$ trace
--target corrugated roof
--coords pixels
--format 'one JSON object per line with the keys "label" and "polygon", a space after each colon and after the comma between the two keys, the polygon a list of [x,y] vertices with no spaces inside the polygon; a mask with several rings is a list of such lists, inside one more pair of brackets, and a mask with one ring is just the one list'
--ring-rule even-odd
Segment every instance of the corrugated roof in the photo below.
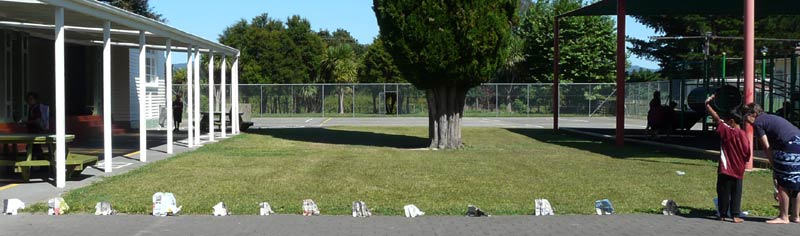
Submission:
{"label": "corrugated roof", "polygon": [[[742,16],[744,12],[744,1],[740,0],[627,0],[626,5],[626,15],[691,15],[695,14],[704,15],[729,15]],[[800,0],[756,0],[756,13],[757,17],[761,17],[769,15],[800,15]],[[584,16],[617,15],[617,0],[602,0],[582,8],[560,15],[561,16]]]}

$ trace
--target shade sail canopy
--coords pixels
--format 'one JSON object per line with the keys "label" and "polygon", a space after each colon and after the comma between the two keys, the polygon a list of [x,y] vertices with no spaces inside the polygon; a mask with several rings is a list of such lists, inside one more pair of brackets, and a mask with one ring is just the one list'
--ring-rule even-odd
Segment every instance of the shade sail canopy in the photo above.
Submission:
{"label": "shade sail canopy", "polygon": [[[742,16],[744,11],[744,6],[743,1],[739,0],[627,0],[626,5],[626,15],[690,15],[694,14],[705,15],[729,15]],[[756,2],[756,16],[779,15],[800,15],[800,0],[760,0]],[[588,6],[560,15],[563,16],[584,16],[617,15],[617,0],[602,0]]]}

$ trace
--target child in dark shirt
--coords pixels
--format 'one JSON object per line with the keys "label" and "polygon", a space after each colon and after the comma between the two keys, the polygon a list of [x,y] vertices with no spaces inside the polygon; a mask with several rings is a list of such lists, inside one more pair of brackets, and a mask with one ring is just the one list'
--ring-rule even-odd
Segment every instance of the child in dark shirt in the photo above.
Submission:
{"label": "child in dark shirt", "polygon": [[746,163],[751,154],[750,144],[745,131],[741,129],[740,125],[742,119],[737,112],[731,112],[723,120],[710,104],[715,97],[713,95],[706,100],[705,105],[708,112],[714,119],[717,124],[717,132],[719,133],[721,141],[721,155],[719,163],[717,185],[719,220],[731,219],[735,223],[740,223],[744,220],[739,218],[742,192],[742,184]]}

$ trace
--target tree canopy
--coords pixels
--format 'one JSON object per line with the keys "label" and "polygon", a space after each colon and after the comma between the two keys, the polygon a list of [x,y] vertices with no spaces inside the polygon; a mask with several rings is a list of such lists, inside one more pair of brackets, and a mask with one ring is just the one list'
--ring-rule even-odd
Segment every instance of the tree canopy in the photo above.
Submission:
{"label": "tree canopy", "polygon": [[[613,18],[606,16],[587,16],[583,17],[569,17],[560,19],[560,30],[561,78],[566,81],[577,82],[612,82],[614,79],[616,47],[615,42],[616,36]],[[520,26],[515,33],[524,40],[522,49],[524,57],[523,67],[529,68],[528,77],[524,82],[552,82],[553,49],[554,36],[553,32],[554,16],[583,7],[584,1],[580,0],[541,0],[532,3],[522,18]]]}
{"label": "tree canopy", "polygon": [[424,89],[442,86],[472,87],[489,80],[503,63],[503,49],[507,46],[511,24],[515,19],[516,1],[507,0],[497,1],[484,0],[466,1],[404,0],[374,0],[374,9],[380,29],[380,36],[401,72],[407,80],[419,88]]}

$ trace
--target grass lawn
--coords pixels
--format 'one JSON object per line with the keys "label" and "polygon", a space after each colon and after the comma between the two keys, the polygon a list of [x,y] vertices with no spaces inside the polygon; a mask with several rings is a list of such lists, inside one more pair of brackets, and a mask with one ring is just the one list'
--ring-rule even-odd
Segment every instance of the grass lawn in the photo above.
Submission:
{"label": "grass lawn", "polygon": [[[268,200],[278,214],[300,214],[302,199],[313,198],[325,215],[349,215],[352,200],[364,200],[377,215],[402,215],[403,204],[415,204],[429,215],[463,215],[468,204],[475,204],[491,214],[500,215],[532,214],[533,198],[548,198],[558,214],[594,214],[594,200],[609,198],[619,213],[660,213],[660,202],[665,199],[674,199],[682,208],[683,213],[699,215],[712,214],[716,175],[716,162],[682,157],[642,148],[619,148],[612,145],[568,135],[555,135],[549,130],[482,128],[464,128],[463,133],[467,147],[463,150],[435,151],[419,149],[426,146],[427,129],[420,127],[339,127],[324,129],[274,129],[245,134],[155,163],[119,176],[111,177],[93,185],[71,191],[63,196],[73,209],[82,212],[93,212],[96,201],[109,201],[122,213],[148,214],[150,210],[152,193],[160,191],[174,192],[185,214],[210,214],[212,205],[223,200],[235,214],[258,214],[257,203]],[[745,181],[743,208],[755,215],[775,215],[770,171],[747,173]],[[675,175],[678,170],[687,172],[685,176]]]}

